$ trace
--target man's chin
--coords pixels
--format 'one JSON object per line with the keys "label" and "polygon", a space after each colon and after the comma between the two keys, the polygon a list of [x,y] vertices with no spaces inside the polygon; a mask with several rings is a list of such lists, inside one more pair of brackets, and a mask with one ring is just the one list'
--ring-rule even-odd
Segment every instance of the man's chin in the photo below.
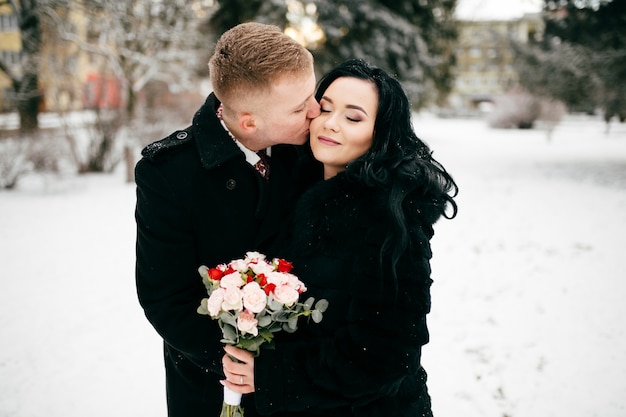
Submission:
{"label": "man's chin", "polygon": [[309,139],[310,135],[308,130],[300,139],[300,140],[295,143],[298,145],[303,145],[307,143]]}

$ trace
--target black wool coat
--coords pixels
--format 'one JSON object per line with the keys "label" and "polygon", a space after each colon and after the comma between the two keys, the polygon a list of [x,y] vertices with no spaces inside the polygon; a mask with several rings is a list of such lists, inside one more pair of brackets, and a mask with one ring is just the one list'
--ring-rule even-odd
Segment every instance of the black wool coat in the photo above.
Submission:
{"label": "black wool coat", "polygon": [[[148,319],[164,341],[167,394],[169,417],[197,417],[203,415],[219,415],[223,397],[221,357],[225,354],[220,340],[222,336],[217,322],[197,313],[196,308],[207,294],[197,270],[200,265],[212,266],[243,257],[247,251],[256,250],[263,253],[275,236],[290,207],[294,163],[297,153],[294,146],[274,146],[272,150],[270,179],[267,183],[245,159],[244,155],[222,127],[215,113],[218,103],[212,93],[194,117],[192,125],[146,147],[136,167],[137,200],[136,207],[137,238],[136,245],[136,282],[138,297]],[[254,405],[245,401],[247,417],[257,416]]]}
{"label": "black wool coat", "polygon": [[319,182],[307,191],[297,205],[292,231],[283,253],[293,261],[294,272],[309,288],[302,296],[328,299],[329,305],[321,323],[303,322],[294,334],[278,333],[275,350],[262,351],[255,363],[255,401],[260,414],[274,416],[411,417],[432,415],[426,384],[426,373],[420,364],[421,347],[429,341],[426,316],[430,309],[430,239],[433,235],[432,225],[440,215],[417,196],[408,200],[404,212],[410,227],[410,244],[397,265],[397,280],[392,279],[389,254],[379,255],[391,224],[385,203],[388,197],[386,191],[372,189],[351,181],[341,172],[334,178]]}

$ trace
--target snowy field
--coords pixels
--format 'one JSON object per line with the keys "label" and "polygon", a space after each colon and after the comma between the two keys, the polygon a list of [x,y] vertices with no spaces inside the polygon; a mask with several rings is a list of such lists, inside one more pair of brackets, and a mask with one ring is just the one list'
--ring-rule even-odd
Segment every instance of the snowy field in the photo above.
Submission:
{"label": "snowy field", "polygon": [[[415,119],[416,131],[433,147],[436,156],[456,178],[460,187],[458,218],[438,222],[433,243],[433,310],[429,318],[432,342],[424,348],[423,361],[430,376],[429,384],[435,417],[622,417],[626,415],[626,127],[615,123],[607,136],[598,118],[569,118],[557,128],[550,143],[544,131],[491,130],[480,120],[439,119],[422,114]],[[0,191],[0,417],[165,417],[164,380],[160,340],[144,318],[136,299],[134,285],[134,185],[123,183],[123,171],[110,175],[26,178],[14,192]]]}

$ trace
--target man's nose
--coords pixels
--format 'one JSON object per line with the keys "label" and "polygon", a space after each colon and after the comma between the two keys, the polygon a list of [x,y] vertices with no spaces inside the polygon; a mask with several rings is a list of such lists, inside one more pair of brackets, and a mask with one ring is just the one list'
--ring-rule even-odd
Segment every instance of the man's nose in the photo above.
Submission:
{"label": "man's nose", "polygon": [[311,98],[310,102],[309,100],[308,106],[307,117],[312,119],[318,117],[321,113],[320,106],[318,102],[313,98]]}

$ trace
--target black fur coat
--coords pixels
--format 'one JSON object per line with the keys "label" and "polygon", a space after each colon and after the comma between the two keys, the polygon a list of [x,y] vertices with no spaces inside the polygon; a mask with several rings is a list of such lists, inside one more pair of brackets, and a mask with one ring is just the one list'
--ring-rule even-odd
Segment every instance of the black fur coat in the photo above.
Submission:
{"label": "black fur coat", "polygon": [[426,374],[420,364],[421,347],[428,342],[426,316],[430,309],[430,239],[433,234],[432,225],[439,215],[429,209],[426,201],[411,197],[405,206],[404,213],[410,226],[410,244],[396,266],[396,277],[391,272],[389,254],[380,254],[387,234],[392,227],[386,207],[387,192],[369,188],[349,180],[343,172],[333,178],[317,183],[302,196],[294,216],[290,240],[283,257],[294,262],[294,272],[309,288],[302,296],[328,299],[329,305],[321,324],[303,321],[295,334],[278,334],[275,350],[263,350],[255,362],[255,403],[260,414],[278,416],[347,416],[410,417],[431,415],[430,400],[426,386]]}

